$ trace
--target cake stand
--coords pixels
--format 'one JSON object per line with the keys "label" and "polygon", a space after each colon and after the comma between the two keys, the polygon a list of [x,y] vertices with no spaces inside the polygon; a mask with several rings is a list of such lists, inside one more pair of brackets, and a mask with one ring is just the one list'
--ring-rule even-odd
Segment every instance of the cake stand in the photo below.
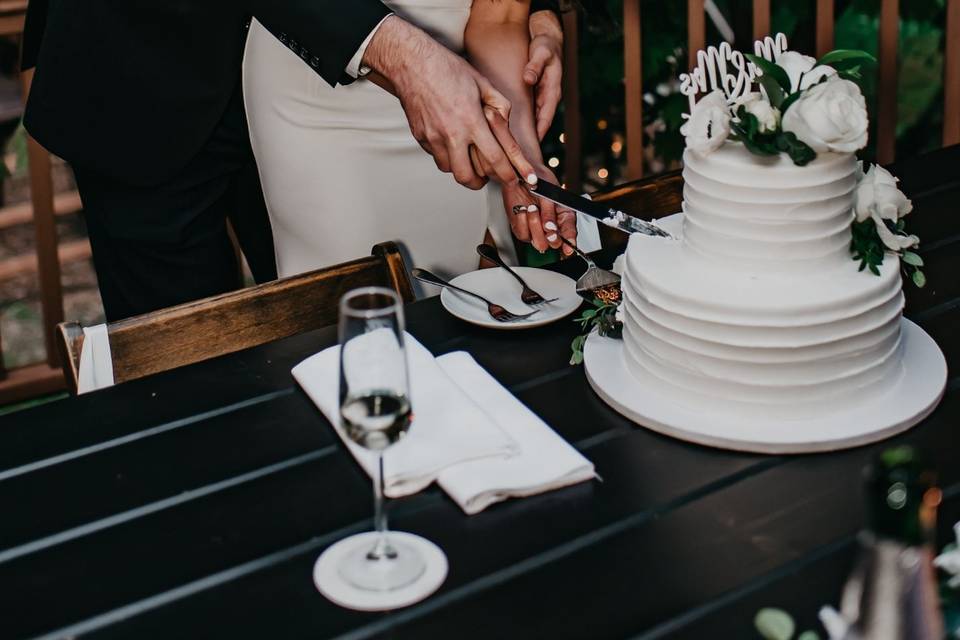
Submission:
{"label": "cake stand", "polygon": [[859,446],[885,439],[909,429],[931,413],[943,395],[947,378],[945,358],[937,345],[925,331],[911,321],[902,319],[902,366],[898,380],[884,393],[864,403],[849,406],[829,415],[777,422],[733,410],[704,412],[698,410],[696,400],[686,403],[678,402],[657,391],[667,383],[649,374],[634,375],[627,369],[622,341],[591,334],[584,347],[584,366],[590,386],[609,405],[619,413],[641,426],[678,439],[719,448],[770,454],[802,453],[830,451]]}

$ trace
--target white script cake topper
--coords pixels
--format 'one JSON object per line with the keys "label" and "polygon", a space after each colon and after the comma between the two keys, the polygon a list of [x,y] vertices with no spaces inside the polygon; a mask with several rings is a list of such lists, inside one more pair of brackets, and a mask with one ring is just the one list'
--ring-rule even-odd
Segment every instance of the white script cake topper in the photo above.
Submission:
{"label": "white script cake topper", "polygon": [[[679,74],[680,92],[688,97],[691,112],[695,104],[697,96],[719,89],[725,94],[729,102],[734,102],[745,94],[750,92],[756,77],[756,67],[739,51],[733,51],[729,43],[725,42],[716,47],[710,46],[697,53],[697,64],[690,73]],[[787,37],[782,33],[778,33],[774,38],[768,37],[756,42],[754,46],[755,54],[774,63],[787,48]]]}

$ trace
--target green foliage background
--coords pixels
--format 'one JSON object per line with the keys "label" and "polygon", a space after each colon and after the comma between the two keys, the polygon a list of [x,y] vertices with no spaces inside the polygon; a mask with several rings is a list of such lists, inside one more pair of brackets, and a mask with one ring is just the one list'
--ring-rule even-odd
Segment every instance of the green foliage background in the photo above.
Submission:
{"label": "green foliage background", "polygon": [[[613,151],[613,143],[624,135],[624,113],[622,0],[582,0],[580,14],[580,84],[584,159],[581,170],[586,191],[621,183],[625,157]],[[901,13],[898,89],[897,157],[908,157],[940,146],[943,113],[943,63],[945,0],[911,0],[899,3]],[[683,149],[679,130],[687,100],[669,87],[686,65],[687,17],[685,0],[641,0],[643,62],[644,120],[647,127],[647,172],[676,165]],[[836,0],[835,46],[877,52],[880,0]],[[783,31],[788,37],[791,49],[814,54],[815,0],[772,0],[772,32]],[[718,9],[727,17],[736,34],[735,48],[752,51],[751,0],[715,0]],[[559,116],[545,142],[546,155],[561,159],[560,172],[566,169],[562,143],[558,142],[563,120]],[[872,116],[876,109],[876,69],[865,68],[862,86]],[[721,37],[708,19],[707,43],[720,43]],[[873,159],[875,137],[871,131],[871,143],[862,157]],[[598,166],[607,169],[608,176],[602,180],[597,174]],[[649,135],[651,124],[661,129]],[[597,127],[601,119],[607,123],[605,128]]]}

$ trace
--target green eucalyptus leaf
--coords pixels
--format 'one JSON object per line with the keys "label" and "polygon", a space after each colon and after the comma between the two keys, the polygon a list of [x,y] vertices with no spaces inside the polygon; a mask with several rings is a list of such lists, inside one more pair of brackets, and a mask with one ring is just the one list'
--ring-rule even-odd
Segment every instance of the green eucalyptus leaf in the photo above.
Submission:
{"label": "green eucalyptus leaf", "polygon": [[771,105],[778,108],[782,105],[784,98],[786,92],[782,89],[777,80],[765,74],[758,78],[758,82],[763,88]]}
{"label": "green eucalyptus leaf", "polygon": [[900,259],[905,263],[917,267],[921,267],[925,265],[921,257],[917,254],[913,252],[909,251],[904,251]]}
{"label": "green eucalyptus leaf", "polygon": [[816,158],[816,152],[808,145],[799,139],[793,132],[781,131],[776,135],[776,145],[778,149],[786,152],[797,166],[804,166]]}
{"label": "green eucalyptus leaf", "polygon": [[793,618],[785,611],[775,608],[764,608],[756,613],[754,620],[754,625],[758,633],[766,640],[790,640],[793,636],[796,627]]}
{"label": "green eucalyptus leaf", "polygon": [[[860,81],[862,77],[860,65],[855,65],[847,69],[842,69],[837,71],[837,75],[841,78],[856,82]],[[821,81],[825,80],[826,76],[821,80]]]}
{"label": "green eucalyptus leaf", "polygon": [[876,264],[871,262],[870,264],[869,262],[869,268],[870,272],[877,276],[880,276],[880,272]]}
{"label": "green eucalyptus leaf", "polygon": [[918,269],[912,273],[911,278],[915,286],[919,288],[923,288],[926,283],[926,278],[923,272]]}
{"label": "green eucalyptus leaf", "polygon": [[[790,80],[788,75],[784,69],[773,62],[767,60],[763,57],[748,53],[744,56],[758,68],[762,74],[760,81],[765,76],[774,80],[780,88],[782,94],[789,93],[792,88]],[[779,106],[779,102],[774,103],[770,95],[772,106]],[[766,90],[766,85],[763,86]]]}
{"label": "green eucalyptus leaf", "polygon": [[799,99],[803,92],[797,91],[787,96],[781,104],[780,108],[781,116],[786,113],[787,109],[795,102]]}
{"label": "green eucalyptus leaf", "polygon": [[848,63],[851,61],[866,61],[872,63],[876,63],[876,59],[870,54],[862,50],[842,49],[837,49],[827,53],[818,60],[815,66],[824,65],[835,66],[840,63]]}

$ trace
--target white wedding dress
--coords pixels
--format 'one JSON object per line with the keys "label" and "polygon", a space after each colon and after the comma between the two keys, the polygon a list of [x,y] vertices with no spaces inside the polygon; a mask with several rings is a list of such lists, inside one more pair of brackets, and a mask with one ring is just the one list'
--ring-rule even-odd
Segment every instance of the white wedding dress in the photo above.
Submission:
{"label": "white wedding dress", "polygon": [[[308,65],[254,20],[249,31],[243,68],[244,96],[252,141],[272,225],[279,275],[284,277],[368,255],[376,242],[397,239],[405,249],[408,266],[424,267],[448,277],[476,269],[479,260],[474,247],[483,241],[488,228],[506,260],[515,259],[509,225],[498,188],[493,184],[474,192],[456,183],[450,174],[440,173],[431,157],[414,140],[398,99],[365,79],[331,89]],[[470,13],[471,0],[405,0],[385,2],[399,15],[423,28],[455,52],[462,52],[464,29]]]}

